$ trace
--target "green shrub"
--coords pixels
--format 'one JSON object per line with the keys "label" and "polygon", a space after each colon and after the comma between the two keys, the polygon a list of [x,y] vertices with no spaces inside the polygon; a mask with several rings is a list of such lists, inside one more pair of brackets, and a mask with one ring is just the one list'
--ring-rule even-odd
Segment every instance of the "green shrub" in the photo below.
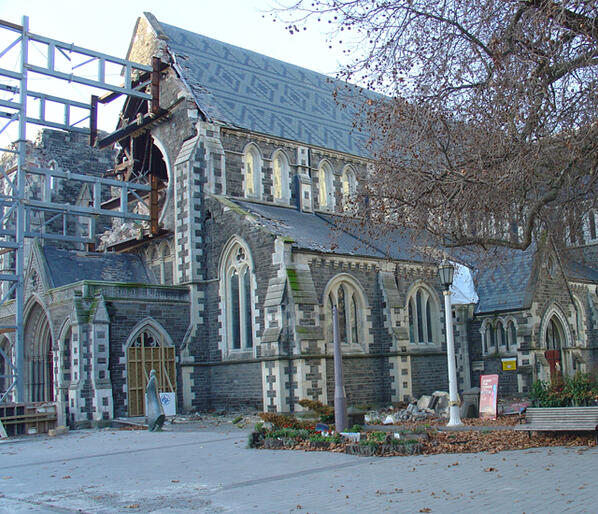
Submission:
{"label": "green shrub", "polygon": [[298,434],[298,430],[289,428],[283,428],[279,429],[273,430],[266,432],[265,437],[272,439],[281,438],[279,439],[288,438],[296,438]]}
{"label": "green shrub", "polygon": [[323,434],[319,433],[315,433],[309,436],[309,441],[312,442],[321,442],[340,443],[342,440],[340,436],[341,435],[335,434],[327,436]]}
{"label": "green shrub", "polygon": [[384,442],[386,439],[388,434],[385,432],[379,431],[375,431],[373,432],[369,432],[367,436],[367,440],[374,441],[378,443]]}
{"label": "green shrub", "polygon": [[361,439],[358,444],[361,446],[377,447],[380,443],[380,442],[375,440],[369,439]]}
{"label": "green shrub", "polygon": [[358,424],[354,424],[348,431],[348,432],[357,433],[361,432],[362,428],[362,426]]}
{"label": "green shrub", "polygon": [[310,431],[306,429],[300,429],[298,430],[297,431],[297,438],[299,438],[303,440],[308,439],[310,435]]}
{"label": "green shrub", "polygon": [[565,381],[564,392],[571,401],[574,406],[583,406],[591,404],[595,400],[598,393],[598,381],[596,375],[578,372],[571,378]]}
{"label": "green shrub", "polygon": [[584,406],[592,404],[598,396],[598,377],[594,374],[577,372],[573,377],[558,377],[558,379],[548,382],[539,380],[533,383],[530,397],[533,407],[553,407]]}

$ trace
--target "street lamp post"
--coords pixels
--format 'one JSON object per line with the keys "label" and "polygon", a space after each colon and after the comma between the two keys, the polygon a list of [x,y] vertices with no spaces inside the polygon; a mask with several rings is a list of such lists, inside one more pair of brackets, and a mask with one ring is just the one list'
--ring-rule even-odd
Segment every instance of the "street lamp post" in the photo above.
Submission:
{"label": "street lamp post", "polygon": [[441,284],[443,288],[445,313],[446,331],[447,353],[449,381],[449,419],[448,426],[454,426],[463,425],[460,418],[456,370],[453,329],[450,290],[453,281],[454,271],[454,266],[445,258],[439,266],[439,275]]}
{"label": "street lamp post", "polygon": [[342,356],[339,332],[339,328],[338,309],[336,303],[333,307],[333,330],[334,352],[334,366],[335,386],[334,401],[335,423],[335,429],[338,433],[346,431],[347,426],[347,416],[346,397],[342,365]]}

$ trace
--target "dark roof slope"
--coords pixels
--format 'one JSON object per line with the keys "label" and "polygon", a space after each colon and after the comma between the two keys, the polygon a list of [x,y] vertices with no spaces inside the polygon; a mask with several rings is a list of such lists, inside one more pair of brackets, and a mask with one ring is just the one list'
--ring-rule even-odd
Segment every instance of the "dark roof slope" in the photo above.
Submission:
{"label": "dark roof slope", "polygon": [[410,232],[405,229],[393,228],[393,225],[389,224],[382,226],[365,226],[358,220],[337,215],[320,213],[318,215],[340,229],[356,237],[366,245],[374,248],[386,257],[395,260],[419,262],[431,262],[431,258],[418,251],[418,247],[424,248],[426,245],[422,237],[412,238]]}
{"label": "dark roof slope", "polygon": [[351,255],[384,259],[389,258],[399,260],[423,261],[411,249],[411,243],[408,237],[398,234],[381,232],[380,238],[374,238],[370,232],[360,228],[359,224],[350,222],[339,216],[317,213],[313,214],[300,211],[296,209],[238,200],[234,200],[241,208],[255,216],[259,222],[274,234],[292,239],[295,247],[301,249],[341,255]]}
{"label": "dark roof slope", "polygon": [[532,275],[534,259],[536,248],[531,246],[526,251],[510,251],[500,256],[500,262],[494,266],[485,265],[475,275],[474,281],[479,298],[479,302],[476,308],[476,314],[521,309],[527,307],[529,302],[529,289],[533,279]]}
{"label": "dark roof slope", "polygon": [[598,282],[598,270],[589,267],[583,264],[573,261],[568,261],[564,264],[566,277],[570,280],[576,280],[594,282]]}
{"label": "dark roof slope", "polygon": [[93,253],[61,249],[46,244],[43,249],[53,288],[84,280],[135,283],[152,283],[141,259],[137,255],[127,254],[105,253]]}
{"label": "dark roof slope", "polygon": [[[366,136],[353,128],[358,104],[362,104],[366,97],[378,98],[377,94],[303,68],[157,21],[160,30],[167,36],[167,45],[175,60],[175,67],[191,91],[201,111],[209,118],[235,127],[364,157]],[[145,13],[150,21],[155,20],[151,14]],[[339,102],[334,98],[335,91],[338,95]],[[348,105],[341,108],[340,102]]]}
{"label": "dark roof slope", "polygon": [[295,209],[235,200],[239,206],[258,218],[259,222],[274,234],[292,239],[295,247],[302,249],[328,253],[347,255],[358,255],[371,257],[384,258],[383,254],[376,249],[367,245],[356,237],[341,230],[332,223],[320,215],[303,212]]}

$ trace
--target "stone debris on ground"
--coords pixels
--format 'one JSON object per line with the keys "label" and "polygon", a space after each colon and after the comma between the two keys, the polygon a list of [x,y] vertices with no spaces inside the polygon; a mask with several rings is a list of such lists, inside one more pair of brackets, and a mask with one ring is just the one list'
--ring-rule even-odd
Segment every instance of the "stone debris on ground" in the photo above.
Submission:
{"label": "stone debris on ground", "polygon": [[414,400],[410,403],[406,405],[402,403],[396,407],[392,406],[388,408],[375,411],[371,411],[365,415],[365,422],[369,424],[381,424],[390,425],[408,421],[429,421],[441,418],[449,418],[449,396],[447,392],[437,391],[430,395],[423,395],[416,401]]}
{"label": "stone debris on ground", "polygon": [[234,425],[240,428],[252,427],[257,423],[262,421],[256,412],[222,411],[210,413],[201,413],[197,412],[184,414],[179,414],[169,419],[170,424],[185,424],[190,423],[199,424],[205,427],[219,426],[224,425]]}

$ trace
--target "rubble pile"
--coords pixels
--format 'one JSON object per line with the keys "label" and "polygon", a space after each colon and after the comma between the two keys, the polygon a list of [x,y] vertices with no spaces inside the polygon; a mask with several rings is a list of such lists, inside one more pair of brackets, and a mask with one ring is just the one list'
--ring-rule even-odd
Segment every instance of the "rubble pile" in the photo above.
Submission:
{"label": "rubble pile", "polygon": [[390,425],[405,421],[420,421],[431,420],[440,417],[445,418],[449,418],[449,393],[441,391],[437,391],[430,395],[422,395],[418,400],[411,403],[405,408],[399,409],[391,408],[378,411],[372,411],[365,415],[365,422],[369,424],[381,424]]}

